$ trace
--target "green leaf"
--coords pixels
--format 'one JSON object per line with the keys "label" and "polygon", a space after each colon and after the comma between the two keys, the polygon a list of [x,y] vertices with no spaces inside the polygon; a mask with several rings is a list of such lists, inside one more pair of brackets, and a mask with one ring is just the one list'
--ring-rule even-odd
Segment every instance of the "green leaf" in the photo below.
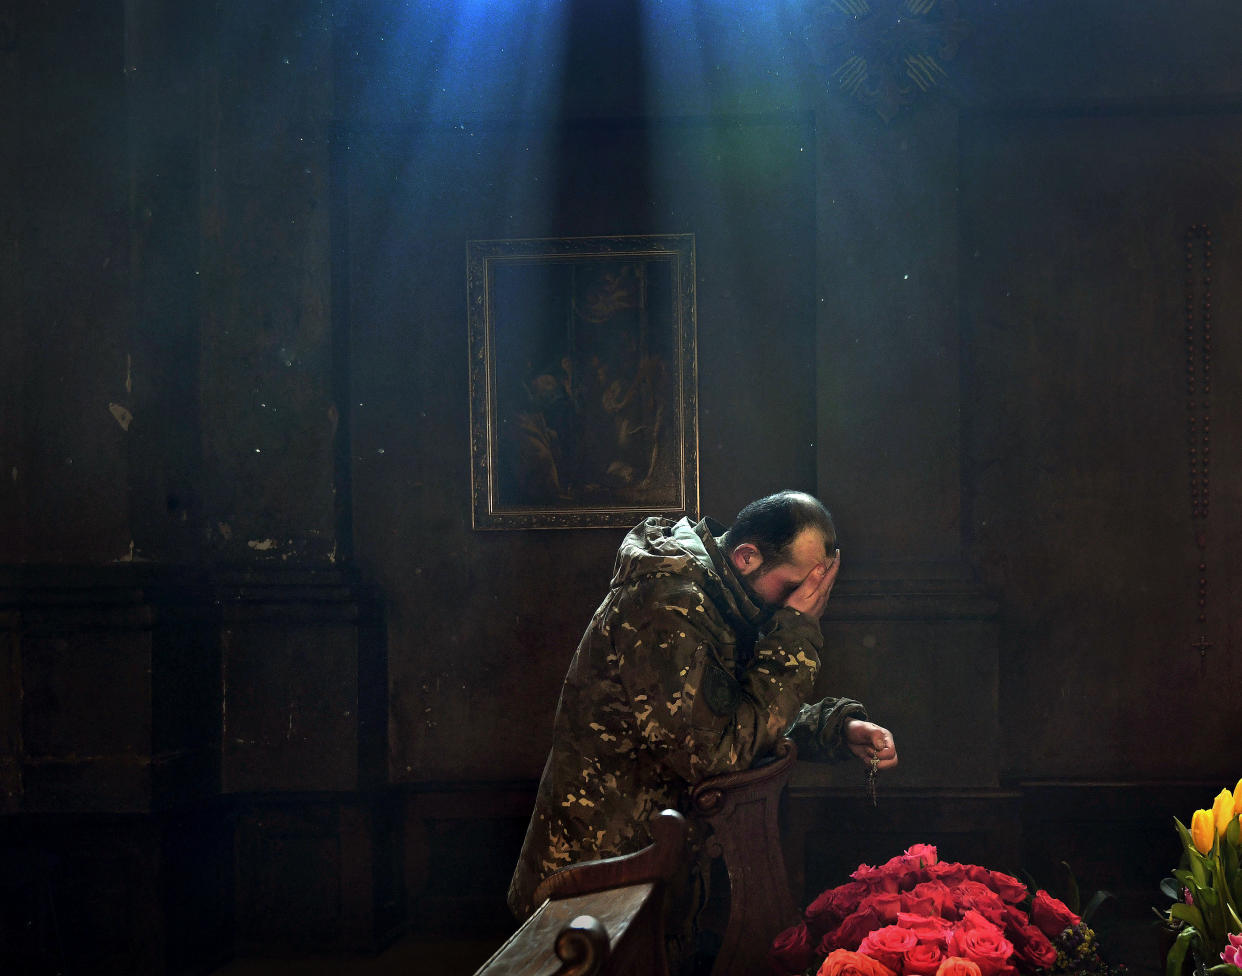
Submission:
{"label": "green leaf", "polygon": [[1160,884],[1160,891],[1174,901],[1181,901],[1183,896],[1182,894],[1183,890],[1186,886],[1184,881],[1179,882],[1175,877],[1169,877],[1162,880]]}
{"label": "green leaf", "polygon": [[1192,943],[1198,940],[1198,932],[1192,927],[1187,927],[1181,931],[1174,941],[1166,957],[1166,976],[1181,976],[1186,955]]}
{"label": "green leaf", "polygon": [[1059,862],[1065,870],[1067,879],[1067,897],[1063,900],[1074,914],[1081,915],[1080,908],[1080,892],[1072,869],[1066,861]]}
{"label": "green leaf", "polygon": [[1218,847],[1215,856],[1216,875],[1219,880],[1219,886],[1222,897],[1221,924],[1221,933],[1231,931],[1230,918],[1237,918],[1238,913],[1224,863],[1222,863],[1222,853]]}
{"label": "green leaf", "polygon": [[1169,908],[1171,917],[1181,920],[1198,931],[1202,932],[1206,930],[1203,914],[1199,908],[1183,903],[1176,903]]}
{"label": "green leaf", "polygon": [[1099,908],[1107,901],[1116,897],[1113,893],[1103,890],[1097,890],[1087,905],[1080,914],[1083,922],[1088,925],[1091,919]]}

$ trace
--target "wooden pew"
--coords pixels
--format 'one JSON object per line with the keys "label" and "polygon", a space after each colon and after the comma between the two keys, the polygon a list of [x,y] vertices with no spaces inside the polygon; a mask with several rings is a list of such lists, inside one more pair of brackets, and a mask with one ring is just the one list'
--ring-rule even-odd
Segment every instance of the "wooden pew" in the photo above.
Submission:
{"label": "wooden pew", "polygon": [[[573,865],[552,875],[536,890],[536,897],[548,899],[474,976],[667,976],[661,890],[685,856],[686,821],[680,813],[667,809],[652,823],[653,844],[634,854]],[[722,860],[730,883],[726,911],[715,927],[722,943],[711,976],[747,976],[768,971],[767,954],[773,937],[800,917],[790,889],[780,841],[779,802],[796,760],[795,743],[783,738],[763,764],[749,770],[710,777],[690,790],[691,817],[706,825],[705,855]]]}
{"label": "wooden pew", "polygon": [[474,975],[479,976],[668,976],[664,945],[663,886],[685,856],[686,820],[674,810],[664,810],[652,823],[653,844],[634,854],[573,865],[547,878],[535,893],[547,900]]}

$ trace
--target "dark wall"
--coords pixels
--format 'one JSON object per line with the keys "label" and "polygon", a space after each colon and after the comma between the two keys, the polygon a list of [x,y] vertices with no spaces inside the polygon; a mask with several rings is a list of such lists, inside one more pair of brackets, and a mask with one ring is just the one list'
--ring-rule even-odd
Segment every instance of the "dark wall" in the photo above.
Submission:
{"label": "dark wall", "polygon": [[[829,614],[822,691],[859,696],[898,734],[904,764],[885,783],[897,802],[883,843],[916,839],[929,793],[945,834],[987,834],[1017,804],[1044,853],[1056,851],[1106,781],[1176,809],[1175,783],[1234,779],[1219,744],[1236,735],[1233,605],[1239,585],[1237,349],[1227,328],[1237,289],[1239,14],[1227,1],[943,5],[963,26],[941,86],[887,118],[839,90],[810,28],[827,3],[564,4],[541,11],[468,3],[279,3],[203,11],[147,0],[123,5],[23,5],[0,15],[4,202],[0,217],[0,624],[0,734],[6,850],[35,845],[53,862],[85,863],[54,813],[104,839],[116,815],[144,848],[145,893],[169,863],[227,894],[211,924],[251,948],[317,936],[323,944],[376,945],[404,916],[398,859],[413,893],[483,849],[496,869],[463,896],[503,884],[569,654],[606,583],[620,530],[471,530],[465,246],[476,239],[675,233],[696,235],[700,511],[726,521],[751,497],[786,485],[820,491],[838,517],[846,566]],[[1185,233],[1213,228],[1214,391],[1193,435],[1211,418],[1211,516],[1192,514],[1185,373]],[[859,785],[855,770],[802,769],[793,822],[810,825]],[[344,897],[354,925],[308,932],[282,902],[316,919]],[[109,720],[101,688],[127,694],[125,722]],[[826,875],[839,851],[820,840],[804,849]],[[336,873],[306,886],[307,864],[327,853]],[[202,844],[174,842],[182,815],[200,827]],[[969,815],[952,825],[950,794],[970,796]]]}
{"label": "dark wall", "polygon": [[[1227,741],[1239,732],[1239,717],[1229,704],[1240,673],[1233,654],[1236,639],[1238,438],[1242,430],[1235,380],[1242,362],[1227,325],[1238,300],[1236,216],[1242,117],[1231,111],[1147,111],[1129,106],[1121,111],[1045,117],[972,119],[964,145],[963,246],[973,270],[962,286],[964,325],[971,338],[970,452],[973,547],[986,580],[1006,594],[1005,710],[1026,716],[1044,709],[1047,720],[1010,733],[1008,765],[1015,775],[1147,778],[1222,773],[1212,749],[1185,751],[1180,733],[1197,742]],[[1061,731],[1084,720],[1092,747],[1085,751]],[[1210,226],[1214,243],[1206,266],[1202,237],[1185,239],[1190,226]],[[1206,368],[1203,353],[1205,300],[1216,323]],[[1201,478],[1210,499],[1205,514],[1195,515]],[[1180,735],[1168,735],[1163,725],[1174,716]],[[1212,644],[1202,656],[1194,645],[1203,637]]]}

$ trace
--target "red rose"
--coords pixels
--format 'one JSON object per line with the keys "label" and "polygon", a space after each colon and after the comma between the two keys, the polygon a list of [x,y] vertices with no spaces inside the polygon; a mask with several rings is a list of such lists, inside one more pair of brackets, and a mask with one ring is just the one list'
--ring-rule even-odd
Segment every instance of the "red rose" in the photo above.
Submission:
{"label": "red rose", "polygon": [[824,935],[819,944],[818,951],[822,954],[826,954],[837,948],[856,950],[866,934],[879,926],[882,922],[875,910],[869,907],[861,907],[842,921],[838,927]]}
{"label": "red rose", "polygon": [[903,909],[902,900],[902,895],[894,892],[881,891],[868,895],[859,906],[872,908],[883,922],[894,922],[899,912]]}
{"label": "red rose", "polygon": [[956,918],[959,914],[956,910],[951,890],[946,884],[938,880],[931,880],[916,885],[909,894],[914,898],[930,897],[934,902],[935,910],[926,914],[934,914],[949,918]]}
{"label": "red rose", "polygon": [[1022,968],[1028,971],[1032,969],[1043,970],[1050,969],[1056,961],[1057,955],[1056,947],[1035,924],[1018,929],[1013,940],[1016,947],[1016,957]]}
{"label": "red rose", "polygon": [[965,866],[955,862],[939,862],[929,865],[926,869],[930,879],[938,880],[951,887],[967,879]]}
{"label": "red rose", "polygon": [[919,843],[913,845],[905,851],[905,856],[911,858],[915,858],[921,861],[925,867],[938,863],[938,853],[937,848],[933,845]]}
{"label": "red rose", "polygon": [[961,920],[954,926],[955,930],[966,930],[980,928],[988,930],[999,936],[1003,936],[1004,932],[1001,927],[973,908],[963,913]]}
{"label": "red rose", "polygon": [[919,942],[916,946],[906,952],[903,957],[903,973],[907,976],[935,976],[939,966],[945,957],[943,948],[938,942]]}
{"label": "red rose", "polygon": [[782,932],[776,936],[769,951],[769,958],[777,970],[783,973],[803,973],[811,963],[816,947],[816,942],[805,923],[800,923]]}
{"label": "red rose", "polygon": [[902,913],[922,915],[933,915],[938,913],[936,900],[930,894],[916,895],[912,892],[903,892],[900,896],[900,905]]}
{"label": "red rose", "polygon": [[1078,924],[1081,920],[1065,904],[1041,889],[1036,893],[1031,910],[1031,921],[1051,940],[1067,928]]}
{"label": "red rose", "polygon": [[918,867],[902,858],[898,858],[884,864],[881,869],[892,884],[892,890],[900,892],[909,890],[923,879],[923,875]]}
{"label": "red rose", "polygon": [[874,867],[863,864],[850,875],[851,879],[867,884],[871,891],[881,891],[896,892],[900,889],[897,878],[882,868]]}
{"label": "red rose", "polygon": [[858,951],[877,960],[896,973],[901,971],[904,954],[918,944],[917,936],[910,930],[893,925],[873,930],[861,942]]}
{"label": "red rose", "polygon": [[954,902],[959,911],[963,913],[971,909],[977,910],[990,921],[997,925],[1003,924],[1004,914],[1004,904],[994,890],[979,882],[966,880],[951,888]]}
{"label": "red rose", "polygon": [[1018,879],[1002,872],[994,871],[988,871],[989,879],[983,882],[999,895],[1004,902],[1014,905],[1021,903],[1027,896],[1028,892],[1026,886]]}
{"label": "red rose", "polygon": [[893,972],[873,958],[846,949],[837,949],[830,952],[818,971],[817,976],[894,976]]}
{"label": "red rose", "polygon": [[869,886],[859,881],[850,881],[824,892],[809,905],[804,914],[805,919],[813,930],[823,932],[834,926],[858,909],[863,900],[870,892]]}
{"label": "red rose", "polygon": [[936,916],[901,913],[898,917],[897,924],[901,927],[911,930],[921,942],[934,942],[945,944],[954,927],[952,922],[943,918]]}
{"label": "red rose", "polygon": [[1014,952],[1014,947],[994,925],[958,925],[950,936],[948,949],[951,954],[971,960],[979,966],[982,976],[997,976],[1010,968],[1010,960]]}
{"label": "red rose", "polygon": [[1006,904],[1004,914],[1004,926],[1007,932],[1023,928],[1031,923],[1025,912],[1013,905]]}
{"label": "red rose", "polygon": [[935,863],[937,859],[936,847],[924,844],[912,845],[905,853],[892,858],[882,866],[881,871],[896,882],[899,890],[904,891],[925,880],[929,877],[926,872],[928,866]]}

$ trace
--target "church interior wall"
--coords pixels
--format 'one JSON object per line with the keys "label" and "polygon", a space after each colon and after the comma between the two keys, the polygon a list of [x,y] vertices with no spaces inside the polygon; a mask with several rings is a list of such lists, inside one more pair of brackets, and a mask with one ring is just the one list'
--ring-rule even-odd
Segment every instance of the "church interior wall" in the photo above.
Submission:
{"label": "church interior wall", "polygon": [[[469,911],[496,929],[567,660],[607,582],[620,528],[475,531],[471,524],[465,253],[467,240],[692,232],[696,235],[700,512],[726,522],[751,497],[786,486],[819,491],[837,516],[846,570],[828,612],[821,692],[859,697],[895,732],[903,760],[866,811],[857,770],[800,767],[788,802],[789,855],[804,896],[833,881],[843,864],[933,836],[950,856],[1048,872],[1067,859],[1089,883],[1123,891],[1128,909],[1151,904],[1178,848],[1170,825],[1237,779],[1224,746],[1236,733],[1233,605],[1239,588],[1238,351],[1225,327],[1213,339],[1211,407],[1187,412],[1185,323],[1187,230],[1212,228],[1211,303],[1226,324],[1235,297],[1242,72],[1231,45],[1239,14],[1219,1],[948,5],[966,28],[943,84],[887,118],[832,86],[803,34],[817,3],[689,5],[648,31],[635,3],[569,3],[561,20],[450,3],[294,3],[197,10],[146,0],[131,4],[19,5],[0,17],[5,129],[0,302],[0,848],[29,878],[14,903],[52,891],[81,934],[72,948],[101,971],[190,972],[210,955],[301,946],[374,949],[405,929],[448,930]],[[1211,448],[1210,516],[1194,516],[1190,448]],[[1202,237],[1191,231],[1194,325],[1203,326]]]}

